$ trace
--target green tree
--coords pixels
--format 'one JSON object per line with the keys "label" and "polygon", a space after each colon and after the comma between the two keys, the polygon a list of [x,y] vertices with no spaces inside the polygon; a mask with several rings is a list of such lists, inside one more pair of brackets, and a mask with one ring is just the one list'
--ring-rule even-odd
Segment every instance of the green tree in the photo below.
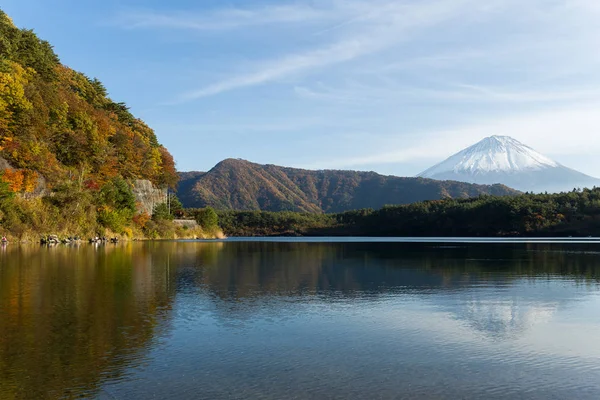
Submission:
{"label": "green tree", "polygon": [[181,202],[175,194],[169,194],[170,198],[170,202],[169,206],[170,210],[170,214],[175,218],[179,218],[183,217],[185,213],[184,210],[183,204]]}
{"label": "green tree", "polygon": [[167,204],[165,203],[160,203],[154,207],[152,218],[152,220],[156,221],[165,220],[174,220],[173,215],[169,212],[169,208]]}
{"label": "green tree", "polygon": [[216,231],[219,227],[218,222],[219,224],[219,218],[217,214],[214,209],[210,207],[206,207],[206,208],[198,210],[195,215],[195,218],[197,222],[204,230],[208,232],[212,232]]}
{"label": "green tree", "polygon": [[118,210],[128,210],[133,214],[136,210],[136,204],[135,197],[129,184],[121,177],[117,177],[104,185],[101,190],[101,197],[102,203]]}
{"label": "green tree", "polygon": [[4,203],[5,200],[10,199],[14,197],[14,193],[10,188],[10,184],[7,182],[3,180],[3,172],[0,171],[0,202]]}

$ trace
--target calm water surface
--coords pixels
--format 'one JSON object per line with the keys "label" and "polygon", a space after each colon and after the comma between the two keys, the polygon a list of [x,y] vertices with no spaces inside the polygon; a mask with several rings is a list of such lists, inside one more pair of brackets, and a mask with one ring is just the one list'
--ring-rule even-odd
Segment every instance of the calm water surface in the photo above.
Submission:
{"label": "calm water surface", "polygon": [[600,243],[407,243],[354,241],[345,243],[299,242],[289,241],[161,242],[116,245],[40,248],[9,245],[0,249],[0,399],[8,399],[300,399],[600,399]]}

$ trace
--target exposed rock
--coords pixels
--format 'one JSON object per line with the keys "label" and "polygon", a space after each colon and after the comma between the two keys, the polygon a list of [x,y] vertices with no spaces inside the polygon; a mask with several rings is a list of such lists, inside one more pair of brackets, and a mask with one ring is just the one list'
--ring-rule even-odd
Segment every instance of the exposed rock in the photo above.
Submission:
{"label": "exposed rock", "polygon": [[36,187],[32,193],[25,193],[24,195],[26,198],[39,197],[46,195],[48,192],[47,190],[46,181],[44,177],[38,173],[37,183]]}
{"label": "exposed rock", "polygon": [[183,227],[188,227],[186,228],[191,229],[199,227],[198,222],[194,220],[190,220],[176,219],[172,222],[174,222],[174,224],[179,225]]}
{"label": "exposed rock", "polygon": [[167,189],[161,189],[154,187],[152,183],[148,180],[134,180],[132,191],[135,196],[138,209],[137,211],[141,213],[145,212],[150,215],[152,215],[154,209],[158,204],[165,203],[167,198]]}
{"label": "exposed rock", "polygon": [[0,156],[0,170],[10,169],[14,168],[8,163],[8,161],[4,159],[4,158]]}

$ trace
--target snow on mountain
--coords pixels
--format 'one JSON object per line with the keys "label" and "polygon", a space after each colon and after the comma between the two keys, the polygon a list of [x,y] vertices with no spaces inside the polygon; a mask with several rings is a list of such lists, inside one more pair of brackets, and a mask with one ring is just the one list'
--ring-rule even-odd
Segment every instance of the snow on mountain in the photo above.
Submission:
{"label": "snow on mountain", "polygon": [[438,173],[444,173],[449,171],[460,172],[470,172],[477,174],[494,171],[498,171],[515,172],[527,170],[538,170],[549,167],[558,167],[559,164],[529,147],[510,137],[504,136],[493,136],[484,139],[476,144],[460,152],[441,163],[422,173],[420,176],[429,177]]}
{"label": "snow on mountain", "polygon": [[501,183],[519,190],[537,192],[547,191],[552,192],[571,190],[577,187],[590,187],[600,185],[600,181],[587,175],[566,167],[539,153],[530,147],[508,136],[491,136],[460,152],[418,175],[420,177],[442,180],[452,180],[482,184],[488,184]]}

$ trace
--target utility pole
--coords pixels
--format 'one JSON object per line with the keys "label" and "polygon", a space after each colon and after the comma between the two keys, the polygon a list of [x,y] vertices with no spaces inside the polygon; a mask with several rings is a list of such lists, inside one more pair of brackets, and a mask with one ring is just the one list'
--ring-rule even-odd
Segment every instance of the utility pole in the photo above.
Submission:
{"label": "utility pole", "polygon": [[167,201],[168,209],[168,213],[169,217],[171,215],[170,208],[170,200],[171,198],[168,187],[167,190]]}

